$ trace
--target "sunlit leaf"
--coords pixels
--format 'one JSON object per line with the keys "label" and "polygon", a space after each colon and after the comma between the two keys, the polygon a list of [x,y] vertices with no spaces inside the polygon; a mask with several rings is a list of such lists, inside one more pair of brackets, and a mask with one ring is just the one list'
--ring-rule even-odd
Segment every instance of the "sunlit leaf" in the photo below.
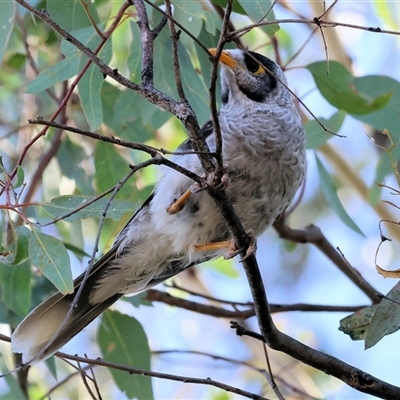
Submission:
{"label": "sunlit leaf", "polygon": [[70,266],[70,260],[66,249],[60,241],[53,237],[33,229],[30,236],[29,243],[29,254],[33,265],[40,270],[42,274],[48,278],[62,294],[73,293],[73,287],[72,276]]}
{"label": "sunlit leaf", "polygon": [[[138,321],[132,317],[108,310],[102,315],[102,323],[98,332],[98,341],[103,357],[106,361],[113,362],[135,368],[146,370],[150,370],[150,351],[146,334]],[[111,368],[110,370],[115,382],[121,391],[125,392],[130,399],[135,398],[141,400],[149,400],[153,399],[153,394],[151,381],[150,377],[143,376],[136,374],[131,374]]]}
{"label": "sunlit leaf", "polygon": [[341,202],[337,194],[337,190],[333,181],[331,177],[317,156],[316,155],[317,166],[320,178],[321,185],[321,189],[323,193],[325,198],[332,209],[347,226],[352,229],[359,234],[364,235],[360,229],[354,222],[348,214]]}

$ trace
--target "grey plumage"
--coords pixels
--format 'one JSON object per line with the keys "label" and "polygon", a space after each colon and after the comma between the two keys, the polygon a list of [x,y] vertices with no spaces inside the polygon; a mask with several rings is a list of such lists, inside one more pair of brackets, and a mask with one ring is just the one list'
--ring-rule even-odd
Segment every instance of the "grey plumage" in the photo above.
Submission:
{"label": "grey plumage", "polygon": [[[249,52],[260,64],[242,50],[225,50],[220,58],[222,104],[219,115],[223,144],[223,156],[229,178],[229,184],[226,190],[236,212],[247,230],[251,229],[255,236],[260,236],[285,209],[304,180],[306,165],[304,134],[301,121],[286,86],[286,78],[276,63],[256,53]],[[94,265],[76,308],[67,324],[51,346],[40,355],[39,359],[43,359],[52,354],[125,293],[139,293],[161,282],[193,265],[221,256],[225,250],[197,251],[193,246],[229,239],[229,233],[224,221],[205,190],[192,194],[186,202],[182,210],[175,214],[169,214],[166,209],[194,183],[190,179],[171,169],[165,168],[156,190],[131,219],[116,239],[113,248]],[[65,296],[58,293],[34,309],[17,328],[12,337],[13,352],[22,353],[24,363],[30,362],[47,344],[57,330],[67,313],[74,294]],[[173,157],[175,162],[200,175],[203,171],[197,156],[191,154]],[[212,125],[208,122],[201,131],[212,151],[216,148]],[[82,281],[82,276],[74,281],[77,289]],[[180,147],[186,150],[191,148],[187,141]]]}

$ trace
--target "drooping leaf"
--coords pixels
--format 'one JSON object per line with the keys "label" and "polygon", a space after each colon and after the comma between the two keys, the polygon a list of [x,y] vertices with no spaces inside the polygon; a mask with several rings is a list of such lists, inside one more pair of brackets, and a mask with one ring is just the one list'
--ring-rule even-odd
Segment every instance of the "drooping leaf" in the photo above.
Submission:
{"label": "drooping leaf", "polygon": [[372,85],[378,83],[374,77],[363,77],[356,81],[355,77],[339,62],[331,61],[329,64],[329,73],[327,73],[327,66],[326,62],[318,62],[308,65],[307,68],[312,74],[318,89],[328,102],[339,109],[343,110],[350,114],[359,115],[367,114],[381,109],[386,106],[393,94],[392,89],[377,96],[372,96],[368,86],[362,86],[359,82],[368,79]]}
{"label": "drooping leaf", "polygon": [[316,157],[317,166],[320,178],[321,185],[321,189],[327,202],[332,209],[347,226],[352,229],[356,232],[364,236],[360,229],[351,218],[343,206],[337,194],[337,189],[331,177],[317,156]]}
{"label": "drooping leaf", "polygon": [[[102,317],[102,323],[98,332],[98,342],[104,359],[109,361],[139,369],[150,370],[150,351],[146,335],[142,327],[138,321],[132,317],[127,316],[115,311],[107,310]],[[148,377],[116,370],[111,368],[110,371],[119,389],[125,393],[130,399],[135,398],[141,400],[149,400],[153,399],[153,394],[151,381],[150,377]]]}
{"label": "drooping leaf", "polygon": [[[186,97],[193,108],[200,123],[203,123],[210,118],[208,88],[203,80],[195,70],[189,58],[187,51],[183,46],[179,46],[180,59],[180,63],[182,75],[182,79],[184,86]],[[211,63],[209,63],[209,69],[211,69]]]}
{"label": "drooping leaf", "polygon": [[[84,113],[91,130],[97,130],[103,120],[102,105],[100,94],[104,81],[104,77],[97,65],[92,64],[85,73],[78,84],[78,90]],[[107,63],[111,60],[112,54],[111,41],[107,41],[100,51],[98,56],[103,62]],[[99,41],[98,37],[94,35],[87,46],[93,50]],[[81,68],[89,60],[85,55],[81,55]]]}
{"label": "drooping leaf", "polygon": [[384,336],[395,332],[400,329],[400,283],[398,283],[388,292],[387,297],[394,300],[394,302],[386,298],[382,299],[373,315],[365,340],[365,348],[367,349],[372,347],[380,341]]}
{"label": "drooping leaf", "polygon": [[1,29],[0,42],[0,66],[2,63],[4,54],[6,49],[13,29],[14,17],[15,13],[16,3],[12,1],[0,1],[0,25]]}
{"label": "drooping leaf", "polygon": [[[57,218],[70,212],[75,210],[93,198],[91,196],[65,195],[52,199],[50,203],[44,204],[42,206],[45,211],[53,218]],[[104,214],[105,208],[109,200],[108,198],[103,198],[98,200],[79,211],[64,219],[66,221],[72,221],[77,219],[90,218],[99,218]],[[126,213],[132,213],[134,209],[132,202],[125,200],[120,200],[114,199],[107,211],[107,217],[118,220]]]}
{"label": "drooping leaf", "polygon": [[73,284],[69,256],[65,248],[61,242],[55,238],[51,236],[38,231],[36,229],[32,229],[29,241],[29,254],[33,265],[40,270],[42,274],[48,278],[62,294],[73,293]]}
{"label": "drooping leaf", "polygon": [[31,302],[31,271],[29,262],[27,262],[14,266],[10,266],[0,262],[0,276],[1,300],[8,309],[21,317],[26,315],[29,310]]}
{"label": "drooping leaf", "polygon": [[[324,130],[318,122],[314,120],[309,120],[304,126],[306,134],[306,141],[308,149],[314,149],[320,147],[330,139],[334,135]],[[319,122],[328,129],[337,134],[342,125],[346,114],[344,111],[338,111],[329,118],[328,120],[323,118],[319,118]]]}
{"label": "drooping leaf", "polygon": [[92,64],[85,73],[78,85],[79,95],[85,116],[91,130],[97,130],[103,120],[102,105],[100,94],[104,79],[102,74],[97,66]]}

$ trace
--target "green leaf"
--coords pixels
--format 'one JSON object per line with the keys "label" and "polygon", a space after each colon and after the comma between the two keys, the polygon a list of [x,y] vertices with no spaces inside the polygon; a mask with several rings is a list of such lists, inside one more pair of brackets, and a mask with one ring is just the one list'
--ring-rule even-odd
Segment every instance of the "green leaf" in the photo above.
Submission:
{"label": "green leaf", "polygon": [[400,83],[394,79],[384,76],[366,76],[368,77],[356,78],[354,84],[358,91],[362,93],[368,93],[370,97],[381,97],[390,92],[391,96],[387,104],[382,108],[365,115],[353,115],[353,117],[365,123],[369,124],[377,130],[382,131],[387,128],[395,141],[400,138],[399,120],[400,98]]}
{"label": "green leaf", "polygon": [[[195,1],[188,2],[188,1],[183,2],[181,1],[173,1],[174,9],[174,18],[193,35],[196,37],[198,37],[204,21],[206,21],[206,13],[202,6],[201,2]],[[182,32],[180,36],[180,40],[184,46],[190,46],[194,43],[191,38],[183,32]]]}
{"label": "green leaf", "polygon": [[25,177],[25,174],[23,168],[20,166],[18,166],[17,169],[17,179],[13,187],[16,189],[23,185]]}
{"label": "green leaf", "polygon": [[14,239],[10,246],[7,250],[10,254],[4,257],[4,261],[8,264],[15,265],[21,264],[29,258],[28,245],[30,233],[30,230],[23,226],[17,226],[13,231]]}
{"label": "green leaf", "polygon": [[[70,32],[82,28],[87,27],[92,25],[87,13],[80,0],[46,0],[46,9],[53,20],[66,30]],[[88,7],[88,12],[94,21],[98,24],[99,20],[95,5],[90,2],[84,2]]]}
{"label": "green leaf", "polygon": [[1,29],[0,42],[0,66],[2,63],[4,54],[8,44],[13,28],[15,12],[16,4],[14,1],[0,1],[0,25]]}
{"label": "green leaf", "polygon": [[[94,198],[93,197],[76,195],[64,195],[52,199],[50,203],[46,203],[42,205],[43,209],[54,219],[73,211]],[[92,218],[100,218],[103,214],[106,206],[109,200],[108,198],[102,198],[89,205],[83,209],[64,219],[66,221],[70,222],[77,219]],[[107,211],[107,217],[111,218],[115,220],[120,220],[124,214],[129,212],[132,213],[135,207],[134,207],[132,202],[125,200],[120,200],[114,199]]]}
{"label": "green leaf", "polygon": [[140,306],[153,306],[152,302],[146,299],[146,294],[147,293],[143,292],[133,296],[124,296],[120,299],[125,302],[129,303],[136,308]]}
{"label": "green leaf", "polygon": [[223,275],[229,278],[233,279],[238,278],[239,274],[237,269],[233,260],[226,260],[222,258],[220,258],[207,262],[202,265],[202,268],[209,268],[214,271],[217,271]]}
{"label": "green leaf", "polygon": [[[208,89],[203,80],[196,71],[190,61],[189,55],[184,47],[180,45],[179,48],[179,56],[181,69],[182,79],[186,96],[190,104],[193,108],[199,121],[202,123],[209,119],[210,112],[209,109],[209,98]],[[211,65],[209,62],[209,69],[211,69]]]}
{"label": "green leaf", "polygon": [[31,269],[29,263],[26,262],[21,265],[15,266],[11,266],[1,263],[0,264],[0,277],[1,299],[5,306],[10,310],[21,317],[27,314],[29,310],[31,302]]}
{"label": "green leaf", "polygon": [[33,229],[30,236],[29,243],[29,254],[33,265],[41,271],[41,273],[51,281],[61,293],[66,294],[73,292],[73,284],[70,266],[70,260],[66,249],[60,241],[53,237]]}
{"label": "green leaf", "polygon": [[[94,154],[96,175],[96,185],[99,192],[103,192],[106,191],[119,182],[129,170],[129,164],[120,154],[113,145],[99,141],[97,141]],[[130,185],[128,181],[120,190],[119,194],[127,198],[131,198],[132,189],[129,187]]]}
{"label": "green leaf", "polygon": [[[238,1],[245,11],[246,13],[254,23],[260,22],[261,18],[269,11],[268,15],[261,21],[271,21],[275,19],[274,11],[271,8],[271,0],[238,0]],[[264,32],[271,36],[279,29],[279,25],[275,24],[267,25],[260,27]]]}
{"label": "green leaf", "polygon": [[400,301],[400,281],[388,292],[387,297],[394,300],[394,301],[384,298],[382,299],[373,315],[365,340],[365,348],[367,349],[372,347],[380,341],[384,336],[395,332],[400,329],[400,305],[398,304]]}
{"label": "green leaf", "polygon": [[75,181],[77,189],[77,194],[91,195],[95,193],[92,183],[92,178],[85,170],[83,166],[88,157],[86,154],[85,150],[82,146],[83,142],[78,142],[72,141],[67,135],[62,142],[56,156],[62,174]]}
{"label": "green leaf", "polygon": [[92,131],[97,130],[103,120],[102,105],[100,94],[104,79],[102,73],[96,65],[92,64],[85,73],[78,85],[78,90],[81,103],[86,119]]}
{"label": "green leaf", "polygon": [[[145,370],[150,370],[150,351],[146,334],[138,321],[132,317],[108,310],[102,315],[102,323],[98,332],[98,341],[103,357],[107,361]],[[153,399],[153,394],[151,381],[150,377],[138,375],[116,370],[111,368],[110,371],[119,389],[125,393],[130,398],[135,398],[141,400],[149,400]]]}
{"label": "green leaf", "polygon": [[[0,396],[0,400],[26,400],[25,396],[22,392],[15,376],[9,372],[6,365],[4,361],[6,357],[0,356],[0,370],[3,375],[2,377],[5,381],[9,389],[8,393],[6,393]],[[1,9],[0,12],[1,14]]]}
{"label": "green leaf", "polygon": [[[308,149],[313,149],[318,148],[327,142],[331,138],[334,136],[330,133],[325,131],[317,121],[312,120],[307,122],[304,126],[306,134],[306,141]],[[336,134],[342,126],[346,113],[343,111],[339,111],[334,114],[328,120],[323,118],[318,118],[319,122],[328,129]]]}
{"label": "green leaf", "polygon": [[349,335],[352,340],[363,340],[365,339],[370,323],[378,305],[373,305],[361,309],[354,313],[342,319],[340,322],[339,330],[348,335]]}
{"label": "green leaf", "polygon": [[[85,116],[92,131],[98,129],[103,120],[102,106],[102,102],[100,94],[104,81],[104,76],[97,65],[92,64],[85,73],[78,84],[78,90]],[[107,41],[100,51],[98,56],[104,63],[108,63],[111,59],[112,55],[111,41]],[[93,50],[98,43],[100,39],[97,35],[93,35],[88,45]],[[88,59],[85,55],[81,55],[81,68],[85,65]]]}
{"label": "green leaf", "polygon": [[[234,12],[239,13],[243,15],[247,15],[245,11],[240,4],[240,2],[236,1],[234,1],[233,4],[233,8],[232,8]],[[211,3],[223,8],[226,7],[226,0],[211,0]]]}
{"label": "green leaf", "polygon": [[[387,105],[392,95],[392,89],[378,96],[372,96],[369,89],[369,85],[373,86],[377,84],[377,77],[365,77],[356,79],[343,65],[332,60],[329,64],[329,74],[326,73],[327,66],[326,62],[318,62],[308,65],[307,68],[312,74],[318,88],[327,101],[334,106],[351,114],[358,115],[367,114],[377,110],[381,109]],[[360,84],[365,80],[369,82],[368,86]],[[363,87],[364,91],[360,90]]]}
{"label": "green leaf", "polygon": [[331,177],[317,156],[316,157],[316,161],[321,183],[321,189],[327,202],[332,209],[347,226],[352,229],[356,232],[364,236],[364,235],[358,226],[354,222],[350,217],[344,208],[337,194],[337,189]]}
{"label": "green leaf", "polygon": [[70,78],[76,74],[78,70],[78,61],[80,53],[78,49],[76,49],[75,54],[71,57],[66,58],[47,68],[42,70],[39,75],[27,84],[25,91],[29,94],[36,94],[41,92],[55,85],[55,83],[66,80]]}

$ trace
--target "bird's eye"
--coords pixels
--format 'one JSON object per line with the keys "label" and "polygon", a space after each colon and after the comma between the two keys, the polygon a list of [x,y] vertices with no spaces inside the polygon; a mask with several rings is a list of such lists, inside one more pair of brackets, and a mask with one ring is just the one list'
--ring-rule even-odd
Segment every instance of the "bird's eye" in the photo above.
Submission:
{"label": "bird's eye", "polygon": [[251,59],[248,59],[246,65],[247,67],[250,72],[255,74],[259,74],[263,72],[264,70],[264,69],[260,64],[255,61]]}

